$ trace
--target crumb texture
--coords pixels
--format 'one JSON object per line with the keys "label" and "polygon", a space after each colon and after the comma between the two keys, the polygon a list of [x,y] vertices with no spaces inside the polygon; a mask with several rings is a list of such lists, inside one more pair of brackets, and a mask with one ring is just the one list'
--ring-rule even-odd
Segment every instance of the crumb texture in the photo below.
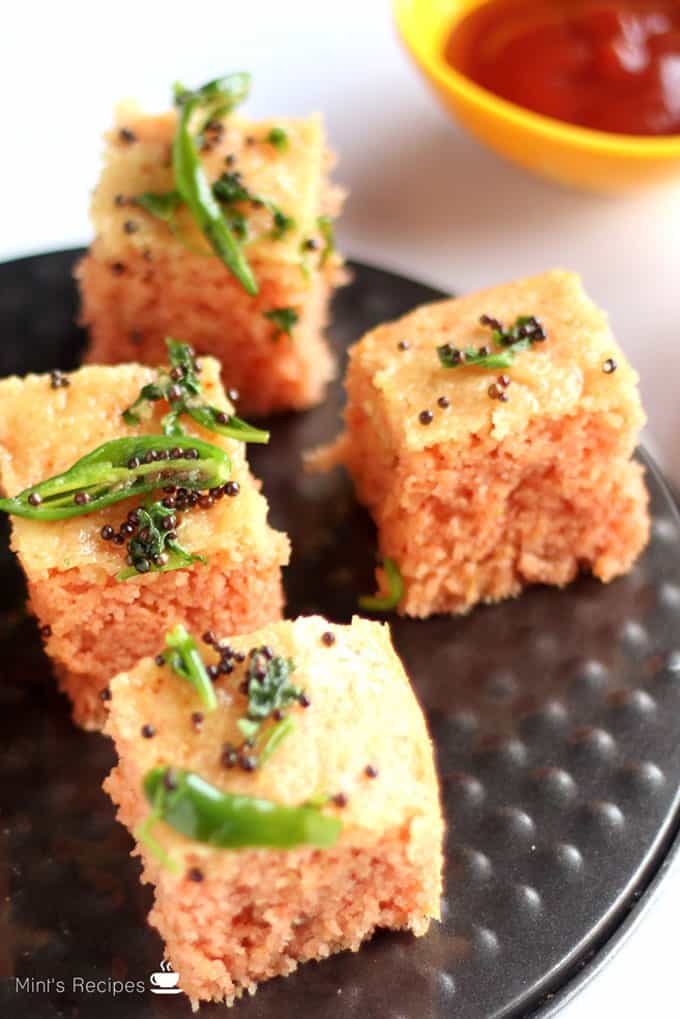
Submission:
{"label": "crumb texture", "polygon": [[46,651],[55,663],[59,684],[72,701],[74,721],[87,729],[100,729],[105,718],[105,706],[100,695],[113,675],[132,666],[142,656],[161,652],[165,635],[176,623],[182,622],[190,631],[200,633],[213,624],[230,633],[247,632],[281,616],[284,602],[279,563],[250,564],[235,570],[228,558],[213,555],[208,566],[196,564],[189,569],[149,575],[122,584],[93,567],[56,572],[45,581],[29,584],[30,608],[42,624],[48,621],[52,632],[46,643]]}
{"label": "crumb texture", "polygon": [[[334,360],[323,336],[335,270],[319,274],[308,282],[296,265],[252,262],[260,288],[257,297],[250,297],[217,259],[186,253],[182,259],[155,254],[150,260],[135,252],[126,257],[122,274],[113,273],[110,262],[101,259],[96,241],[89,255],[82,260],[77,271],[82,297],[82,322],[90,329],[91,343],[86,359],[94,363],[113,364],[128,360],[154,364],[164,359],[166,335],[191,343],[199,353],[214,355],[223,365],[226,385],[239,392],[239,412],[260,415],[284,409],[302,409],[319,402],[334,371]],[[263,313],[272,309],[293,307],[299,316],[291,336],[282,333]]]}
{"label": "crumb texture", "polygon": [[[347,378],[346,432],[333,445],[309,458],[319,470],[343,461],[353,477],[360,500],[368,506],[378,526],[380,551],[397,561],[407,588],[399,610],[413,616],[466,611],[480,601],[494,601],[518,594],[526,583],[566,584],[585,568],[606,582],[627,571],[649,538],[649,522],[642,468],[631,459],[644,419],[637,389],[637,377],[612,336],[604,316],[585,295],[576,276],[553,272],[460,299],[424,306],[399,321],[378,327],[352,348]],[[548,341],[518,355],[508,370],[507,403],[490,398],[488,390],[497,373],[470,367],[447,369],[439,364],[435,348],[444,342],[464,347],[489,341],[478,318],[487,313],[511,324],[519,314],[536,314],[546,327]],[[423,425],[418,416],[423,409],[432,410],[432,422]],[[613,373],[602,368],[611,358],[617,367]],[[408,337],[407,350],[398,344]]]}

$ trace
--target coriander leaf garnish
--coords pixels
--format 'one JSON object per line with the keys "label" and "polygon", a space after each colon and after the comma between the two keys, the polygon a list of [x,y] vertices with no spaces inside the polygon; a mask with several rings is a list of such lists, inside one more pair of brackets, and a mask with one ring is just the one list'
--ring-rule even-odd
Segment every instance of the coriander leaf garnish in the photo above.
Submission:
{"label": "coriander leaf garnish", "polygon": [[164,193],[145,192],[135,198],[137,205],[156,218],[166,223],[173,234],[184,247],[196,254],[205,255],[210,252],[193,244],[184,237],[176,218],[176,214],[183,203],[182,198],[176,190]]}
{"label": "coriander leaf garnish", "polygon": [[212,186],[213,196],[223,205],[227,207],[225,211],[227,218],[233,217],[235,223],[240,224],[239,229],[244,230],[244,237],[247,232],[247,225],[243,213],[233,208],[237,205],[246,202],[256,208],[266,208],[272,216],[273,222],[272,230],[269,235],[271,239],[278,240],[282,239],[288,231],[294,228],[295,220],[287,215],[272,201],[262,196],[253,193],[245,186],[239,172],[229,172],[225,171]]}
{"label": "coriander leaf garnish", "polygon": [[172,191],[165,193],[158,193],[146,192],[136,197],[137,204],[152,215],[166,222],[171,222],[177,209],[182,203],[182,199],[177,191]]}
{"label": "coriander leaf garnish", "polygon": [[241,175],[238,171],[229,173],[225,171],[212,186],[212,190],[215,197],[220,201],[228,205],[235,204],[240,202],[260,200],[255,198],[243,184]]}
{"label": "coriander leaf garnish", "polygon": [[206,563],[205,557],[189,553],[179,544],[176,533],[177,519],[173,508],[168,508],[161,502],[150,502],[133,512],[132,521],[128,518],[127,526],[134,529],[134,535],[128,542],[128,561],[130,565],[118,573],[116,577],[119,582],[140,574],[151,572],[167,572],[190,566],[197,561]]}
{"label": "coriander leaf garnish", "polygon": [[285,738],[291,733],[295,726],[292,716],[285,716],[273,726],[269,733],[268,737],[258,755],[258,762],[261,767],[274,752]]}
{"label": "coriander leaf garnish", "polygon": [[237,724],[247,746],[254,747],[260,735],[263,724],[272,716],[277,722],[269,731],[265,742],[257,757],[252,759],[253,766],[262,765],[270,756],[293,727],[293,719],[283,714],[284,710],[295,702],[308,703],[304,691],[291,683],[290,677],[295,668],[293,660],[274,655],[268,646],[251,649],[243,687],[248,697],[248,707],[246,716],[240,719]]}
{"label": "coriander leaf garnish", "polygon": [[273,126],[268,133],[266,140],[275,147],[278,151],[283,152],[287,150],[289,142],[288,133],[282,128],[278,126]]}
{"label": "coriander leaf garnish", "polygon": [[276,711],[280,711],[301,698],[304,692],[290,682],[291,673],[296,669],[293,660],[273,655],[268,647],[261,647],[252,649],[246,673],[245,683],[247,687],[248,703],[247,719],[260,723]]}
{"label": "coriander leaf garnish", "polygon": [[269,433],[254,427],[236,416],[202,401],[202,387],[193,350],[190,346],[171,338],[165,338],[169,356],[169,368],[159,368],[157,380],[144,386],[138,397],[121,415],[128,425],[134,426],[151,417],[154,403],[164,399],[171,407],[161,420],[161,426],[165,435],[178,437],[186,434],[180,423],[180,417],[186,414],[207,430],[245,442],[266,443],[269,439]]}
{"label": "coriander leaf garnish", "polygon": [[288,148],[289,140],[287,131],[279,126],[273,126],[270,130],[267,136],[267,141],[279,150],[283,152]]}
{"label": "coriander leaf garnish", "polygon": [[270,202],[268,206],[272,212],[274,224],[270,236],[274,240],[278,240],[282,239],[288,231],[294,228],[295,224],[295,220],[285,214]]}
{"label": "coriander leaf garnish", "polygon": [[237,209],[226,209],[225,215],[231,228],[240,241],[244,242],[248,240],[250,236],[249,226],[248,221],[244,213]]}
{"label": "coriander leaf garnish", "polygon": [[392,558],[386,557],[383,562],[383,566],[388,590],[386,595],[361,596],[359,600],[360,607],[368,611],[388,612],[397,608],[404,594],[404,583],[398,565]]}
{"label": "coriander leaf garnish", "polygon": [[334,253],[335,249],[334,227],[332,219],[328,216],[319,216],[317,220],[318,229],[322,236],[324,243],[320,258],[320,266],[323,266],[329,257]]}
{"label": "coriander leaf garnish", "polygon": [[214,688],[195,642],[182,624],[177,624],[166,636],[165,648],[163,656],[174,672],[189,682],[196,690],[203,706],[206,711],[214,711],[217,707],[217,700]]}
{"label": "coriander leaf garnish", "polygon": [[528,349],[528,344],[513,350],[508,349],[497,353],[479,353],[487,348],[476,348],[470,347],[461,349],[446,344],[436,348],[441,363],[444,367],[453,368],[464,365],[466,366],[493,369],[503,369],[509,367],[513,362],[515,354],[521,350]]}
{"label": "coriander leaf garnish", "polygon": [[175,189],[187,207],[215,253],[251,296],[257,294],[258,286],[249,264],[211,189],[200,159],[197,144],[191,130],[192,118],[200,111],[204,117],[199,136],[207,123],[228,113],[246,97],[250,84],[250,75],[234,74],[211,82],[194,91],[189,91],[179,85],[175,85],[175,105],[178,114],[177,125],[172,147],[172,161]]}
{"label": "coriander leaf garnish", "polygon": [[246,742],[254,744],[255,740],[260,728],[260,722],[246,718],[242,718],[237,721],[237,725]]}
{"label": "coriander leaf garnish", "polygon": [[264,317],[273,322],[278,328],[279,334],[282,333],[292,337],[292,331],[299,319],[299,315],[296,309],[292,307],[282,307],[263,312]]}
{"label": "coriander leaf garnish", "polygon": [[530,349],[534,343],[546,341],[547,335],[541,323],[534,316],[520,315],[509,329],[505,329],[500,321],[487,315],[482,315],[479,321],[481,325],[491,328],[493,341],[496,348],[495,352],[488,346],[458,348],[450,344],[445,344],[437,347],[437,353],[442,366],[449,368],[464,366],[472,366],[491,369],[501,369],[509,367],[518,353]]}
{"label": "coriander leaf garnish", "polygon": [[[304,691],[291,682],[291,675],[296,668],[293,661],[274,654],[267,645],[250,649],[243,679],[238,689],[248,697],[247,711],[236,723],[243,742],[237,746],[231,743],[224,743],[221,758],[223,766],[229,768],[239,766],[246,771],[252,771],[267,760],[294,726],[292,720],[284,711],[295,702],[307,709],[311,703]],[[202,639],[219,653],[219,660],[208,668],[208,674],[215,677],[232,674],[237,664],[247,657],[227,644],[221,643],[210,630]],[[271,720],[275,723],[271,726],[265,726]]]}

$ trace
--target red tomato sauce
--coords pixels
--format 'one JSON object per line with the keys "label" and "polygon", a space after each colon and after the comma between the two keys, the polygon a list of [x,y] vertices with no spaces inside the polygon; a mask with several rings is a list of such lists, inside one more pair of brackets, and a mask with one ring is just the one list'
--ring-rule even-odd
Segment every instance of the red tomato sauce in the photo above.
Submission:
{"label": "red tomato sauce", "polygon": [[529,110],[576,125],[602,131],[636,135],[680,135],[680,2],[633,0],[492,0],[477,8],[455,25],[444,48],[447,62],[471,80],[499,96]]}

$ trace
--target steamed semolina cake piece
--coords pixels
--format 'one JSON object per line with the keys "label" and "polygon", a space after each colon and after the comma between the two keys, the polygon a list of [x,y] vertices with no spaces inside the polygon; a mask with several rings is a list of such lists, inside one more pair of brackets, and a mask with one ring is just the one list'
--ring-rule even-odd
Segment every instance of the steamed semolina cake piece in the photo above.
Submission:
{"label": "steamed semolina cake piece", "polygon": [[[150,657],[112,681],[106,732],[113,738],[120,762],[103,785],[118,808],[118,818],[133,832],[151,811],[142,787],[149,770],[169,767],[174,775],[189,771],[223,792],[257,798],[290,808],[314,802],[324,824],[337,817],[340,831],[324,841],[281,848],[269,847],[220,848],[186,836],[162,819],[151,828],[156,847],[142,839],[135,849],[143,864],[143,880],[154,885],[155,901],[149,920],[165,940],[167,956],[191,1000],[233,1000],[267,978],[291,973],[299,963],[346,949],[356,950],[378,928],[408,929],[421,936],[440,911],[443,826],[433,754],[424,718],[385,626],[355,617],[349,626],[332,625],[318,616],[272,624],[249,636],[229,638],[230,653],[245,654],[245,661],[214,683],[218,707],[196,721],[197,692],[168,666],[160,667]],[[248,710],[249,696],[241,689],[254,649],[292,662],[290,680],[302,694],[301,701],[286,709],[284,722],[293,728],[265,761],[258,760],[260,736],[254,749],[233,749],[244,740],[238,726]],[[237,763],[243,752],[253,756],[246,770]],[[205,648],[204,661],[217,662],[217,652]],[[274,723],[266,721],[264,735]]]}
{"label": "steamed semolina cake piece", "polygon": [[[415,617],[469,610],[473,605],[517,595],[526,583],[567,584],[584,568],[605,582],[627,571],[648,540],[649,523],[642,467],[631,459],[644,418],[637,389],[638,378],[612,336],[605,316],[586,295],[577,276],[566,271],[554,271],[461,298],[425,305],[399,320],[371,330],[351,351],[347,380],[346,431],[334,446],[311,456],[321,468],[343,461],[351,474],[360,500],[369,508],[377,524],[381,554],[395,563],[405,584],[399,611]],[[492,325],[483,315],[498,320],[508,331],[520,316],[536,316],[546,336],[514,354],[501,370],[465,364],[445,368],[436,349],[440,346],[456,362],[461,349],[502,354],[494,344]]]}
{"label": "steamed semolina cake piece", "polygon": [[[109,526],[117,531],[129,512],[145,501],[138,496],[81,517],[51,521],[12,517],[11,545],[26,575],[31,609],[44,629],[46,650],[52,659],[61,685],[72,701],[75,721],[89,729],[100,726],[105,711],[100,695],[111,677],[157,647],[160,635],[176,620],[199,629],[208,621],[232,632],[243,632],[281,616],[283,599],[280,568],[289,560],[288,539],[267,525],[267,504],[248,470],[244,443],[205,430],[190,419],[181,418],[188,436],[199,438],[227,452],[232,462],[230,492],[205,510],[198,506],[182,514],[175,532],[184,549],[207,560],[170,572],[151,572],[119,582],[115,577],[126,565],[126,546],[102,539],[102,528]],[[77,459],[109,439],[160,432],[161,404],[144,423],[131,427],[125,424],[120,413],[136,399],[142,386],[156,379],[156,372],[137,364],[114,367],[86,367],[58,379],[56,389],[49,376],[12,377],[0,381],[0,485],[5,496],[14,496],[26,488],[69,468]],[[202,361],[203,396],[212,404],[230,411],[219,378],[219,365],[211,358]]]}
{"label": "steamed semolina cake piece", "polygon": [[[82,302],[82,320],[92,336],[87,360],[98,363],[137,361],[154,364],[162,358],[164,336],[174,334],[223,362],[226,383],[240,394],[239,407],[246,415],[304,408],[321,401],[335,364],[323,335],[330,295],[343,278],[342,261],[328,244],[331,217],[338,215],[342,194],[327,178],[333,160],[326,146],[320,117],[250,121],[234,113],[214,123],[199,156],[211,185],[226,173],[230,189],[243,187],[265,206],[242,200],[224,207],[243,219],[248,237],[241,243],[259,289],[252,297],[212,251],[185,206],[177,211],[175,230],[134,202],[140,194],[168,194],[175,188],[170,149],[177,124],[176,114],[148,115],[131,103],[119,106],[115,128],[107,136],[104,168],[93,197],[91,215],[97,237],[77,270]],[[283,143],[269,142],[272,130]],[[283,215],[277,226],[272,209]]]}

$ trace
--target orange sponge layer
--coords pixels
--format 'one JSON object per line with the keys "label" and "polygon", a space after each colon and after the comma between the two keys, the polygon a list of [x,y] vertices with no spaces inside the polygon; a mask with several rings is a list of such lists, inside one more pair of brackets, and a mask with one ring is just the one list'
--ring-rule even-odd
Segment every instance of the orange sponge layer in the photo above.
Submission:
{"label": "orange sponge layer", "polygon": [[228,557],[212,554],[209,566],[196,565],[190,569],[140,576],[135,583],[120,583],[95,566],[52,573],[47,580],[29,581],[30,606],[41,624],[50,627],[45,649],[55,663],[60,685],[72,700],[74,721],[88,729],[102,728],[106,709],[100,695],[112,676],[136,662],[141,656],[157,654],[162,648],[165,633],[179,621],[197,634],[217,625],[222,632],[239,633],[250,631],[272,620],[280,619],[284,602],[279,563],[250,563],[235,570]]}
{"label": "orange sponge layer", "polygon": [[[128,252],[123,263],[99,258],[97,242],[75,272],[81,287],[82,323],[90,328],[91,340],[87,361],[108,365],[131,360],[156,365],[167,358],[165,338],[171,335],[191,344],[198,353],[214,355],[222,364],[225,386],[238,390],[240,413],[260,415],[286,409],[302,409],[319,402],[334,371],[334,361],[323,335],[331,290],[339,270],[331,264],[307,283],[298,266],[272,262],[252,263],[260,287],[257,297],[250,297],[218,259],[185,253],[182,258],[154,254],[149,261],[139,252]],[[290,337],[263,314],[271,308],[294,308],[299,317]]]}
{"label": "orange sponge layer", "polygon": [[[334,445],[313,455],[310,462],[322,469],[340,461],[348,467],[361,501],[369,508],[377,524],[381,554],[396,561],[405,584],[399,611],[416,617],[445,612],[464,612],[480,601],[491,602],[518,594],[527,583],[567,584],[584,567],[606,582],[627,571],[648,540],[649,522],[642,469],[631,458],[644,419],[637,388],[637,376],[613,338],[604,314],[589,300],[575,274],[557,270],[461,298],[423,306],[398,321],[376,327],[351,349],[347,378],[346,429]],[[454,368],[442,366],[436,348],[441,345],[474,350],[494,342],[488,327],[489,314],[509,326],[521,316],[538,316],[546,334],[541,341],[517,353],[502,374],[467,363]]]}
{"label": "orange sponge layer", "polygon": [[[162,821],[154,825],[153,837],[175,867],[166,867],[143,839],[137,844],[145,881],[154,885],[155,901],[149,919],[164,939],[167,955],[193,1005],[202,1000],[232,1001],[266,979],[292,972],[299,963],[348,949],[354,951],[379,927],[409,930],[421,936],[441,911],[443,821],[433,752],[424,717],[390,639],[388,627],[355,617],[350,626],[339,626],[317,616],[270,624],[253,634],[226,638],[230,647],[249,661],[249,650],[264,644],[293,664],[293,679],[306,694],[306,704],[290,707],[291,730],[269,759],[249,769],[224,767],[223,748],[243,739],[238,728],[249,701],[242,685],[248,666],[242,663],[214,680],[217,709],[206,713],[197,729],[191,718],[198,701],[194,688],[168,668],[148,658],[112,680],[106,733],[113,738],[119,761],[103,785],[118,808],[118,819],[134,833],[151,809],[143,792],[144,777],[152,767],[167,765],[190,770],[226,793],[258,797],[292,807],[328,795],[323,811],[343,822],[334,846],[322,849],[307,845],[288,850],[273,848],[221,848],[189,838]],[[155,729],[154,739],[145,739],[141,729],[150,722]],[[217,661],[214,650],[204,648],[205,661]]]}

